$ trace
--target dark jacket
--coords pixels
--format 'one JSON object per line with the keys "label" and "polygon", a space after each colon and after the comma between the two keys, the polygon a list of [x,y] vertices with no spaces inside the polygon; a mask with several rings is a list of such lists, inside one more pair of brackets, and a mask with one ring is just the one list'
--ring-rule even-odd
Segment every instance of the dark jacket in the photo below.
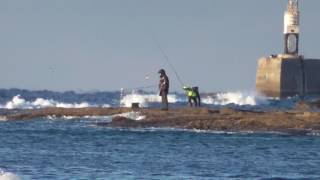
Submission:
{"label": "dark jacket", "polygon": [[160,75],[159,88],[160,94],[161,96],[163,92],[164,93],[168,94],[169,90],[169,79],[167,75],[166,74],[162,74]]}

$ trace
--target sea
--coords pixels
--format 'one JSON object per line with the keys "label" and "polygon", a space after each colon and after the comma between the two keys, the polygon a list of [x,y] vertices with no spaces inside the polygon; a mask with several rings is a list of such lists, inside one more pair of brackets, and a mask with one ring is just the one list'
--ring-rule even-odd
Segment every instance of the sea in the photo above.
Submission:
{"label": "sea", "polygon": [[[29,120],[6,121],[0,118],[0,180],[59,179],[171,179],[188,179],[246,180],[250,179],[265,180],[320,180],[320,137],[316,135],[294,135],[276,132],[263,133],[255,132],[233,132],[192,130],[168,128],[147,128],[143,129],[111,128],[98,126],[99,123],[111,121],[111,117],[57,117],[38,118]],[[129,107],[134,102],[138,102],[143,108],[160,108],[160,100],[157,93],[136,90],[108,92],[80,92],[70,91],[66,92],[40,91],[35,91],[19,89],[0,89],[0,114],[4,115],[11,110],[36,109],[50,107],[79,108],[88,107]],[[253,110],[291,110],[300,99],[295,97],[282,100],[265,98],[253,92],[219,92],[219,93],[202,94],[202,106],[216,108],[229,108]],[[171,108],[187,106],[185,94],[171,93],[169,99]]]}

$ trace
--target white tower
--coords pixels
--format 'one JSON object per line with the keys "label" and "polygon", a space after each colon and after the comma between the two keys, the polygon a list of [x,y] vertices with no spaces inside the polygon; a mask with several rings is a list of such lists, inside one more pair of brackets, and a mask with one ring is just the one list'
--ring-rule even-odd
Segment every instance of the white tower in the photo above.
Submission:
{"label": "white tower", "polygon": [[288,0],[288,7],[285,12],[284,19],[284,54],[267,56],[260,58],[257,69],[256,84],[256,88],[259,93],[271,97],[291,97],[299,94],[302,97],[308,95],[320,95],[320,59],[308,59],[298,54],[299,46],[298,48],[299,40],[299,13],[298,0]]}
{"label": "white tower", "polygon": [[288,6],[284,16],[284,40],[285,38],[284,45],[284,53],[287,54],[294,55],[298,56],[299,46],[299,24],[300,16],[298,0],[288,0]]}

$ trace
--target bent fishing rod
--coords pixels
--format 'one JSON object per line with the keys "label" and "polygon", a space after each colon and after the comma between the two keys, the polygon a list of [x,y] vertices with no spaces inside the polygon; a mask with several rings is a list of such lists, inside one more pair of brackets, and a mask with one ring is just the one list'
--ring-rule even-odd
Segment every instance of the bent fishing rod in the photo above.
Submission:
{"label": "bent fishing rod", "polygon": [[148,85],[150,86],[145,86],[130,88],[121,88],[122,91],[127,90],[142,90],[149,89],[157,87],[157,85]]}
{"label": "bent fishing rod", "polygon": [[152,37],[155,43],[163,56],[167,63],[173,71],[175,75],[181,86],[184,86],[184,84],[182,80],[176,70],[172,63],[171,63],[167,54],[166,54],[164,50],[160,45],[160,44],[155,37],[153,33],[152,36]]}

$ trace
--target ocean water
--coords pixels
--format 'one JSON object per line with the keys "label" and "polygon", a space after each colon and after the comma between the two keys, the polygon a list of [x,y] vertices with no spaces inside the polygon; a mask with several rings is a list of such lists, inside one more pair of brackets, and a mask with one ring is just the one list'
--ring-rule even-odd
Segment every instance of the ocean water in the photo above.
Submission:
{"label": "ocean water", "polygon": [[112,129],[96,126],[97,121],[105,121],[101,119],[37,119],[28,121],[4,122],[0,123],[0,168],[5,172],[13,173],[22,179],[270,179],[274,178],[293,179],[320,179],[319,167],[320,163],[320,138],[316,136],[293,136],[281,134],[226,133],[220,132],[203,132],[166,129]]}
{"label": "ocean water", "polygon": [[[174,129],[129,129],[109,128],[97,126],[98,123],[110,121],[110,117],[99,117],[77,118],[68,117],[61,119],[47,118],[24,121],[0,121],[0,180],[33,179],[218,179],[228,179],[232,180],[239,179],[293,179],[320,179],[320,136],[296,136],[285,134],[273,133],[263,134],[246,132],[242,133],[220,132]],[[0,90],[0,103],[2,107],[1,113],[5,113],[6,109],[22,108],[26,109],[57,106],[75,107],[79,104],[86,103],[82,106],[117,106],[123,101],[137,101],[129,98],[131,96],[140,100],[146,106],[157,106],[157,99],[151,94],[133,94],[125,95],[120,99],[119,92],[104,92],[83,94],[74,92],[60,93],[47,91],[43,92],[20,90]],[[265,108],[280,107],[286,109],[292,107],[294,99],[282,100],[270,100],[250,95],[234,93],[222,93],[220,98],[216,95],[209,96],[205,105],[214,107],[221,106],[232,106],[238,108]],[[183,95],[173,94],[171,100],[174,106],[186,106]]]}

